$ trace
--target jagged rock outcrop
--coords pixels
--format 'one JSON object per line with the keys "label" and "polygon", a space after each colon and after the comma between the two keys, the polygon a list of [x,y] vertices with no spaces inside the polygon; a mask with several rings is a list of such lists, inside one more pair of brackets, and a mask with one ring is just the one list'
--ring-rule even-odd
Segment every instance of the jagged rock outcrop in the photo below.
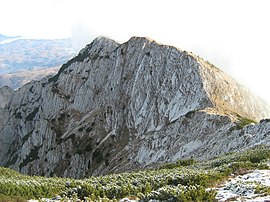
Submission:
{"label": "jagged rock outcrop", "polygon": [[0,110],[6,115],[1,117],[0,130],[0,161],[1,165],[7,166],[28,174],[79,177],[117,172],[150,166],[161,162],[172,161],[177,159],[193,157],[202,159],[209,158],[222,153],[246,148],[256,144],[267,143],[270,129],[270,122],[266,119],[255,125],[243,126],[242,122],[251,119],[258,121],[270,115],[269,107],[258,98],[223,72],[212,65],[189,53],[170,46],[161,45],[149,39],[134,37],[124,44],[119,44],[111,39],[100,37],[87,46],[74,58],[62,66],[55,76],[32,82],[9,94],[7,101]]}

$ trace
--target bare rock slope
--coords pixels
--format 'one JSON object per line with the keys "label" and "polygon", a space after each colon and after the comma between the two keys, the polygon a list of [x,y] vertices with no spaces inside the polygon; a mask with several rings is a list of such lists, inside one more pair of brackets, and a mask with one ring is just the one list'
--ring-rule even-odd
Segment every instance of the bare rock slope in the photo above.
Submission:
{"label": "bare rock slope", "polygon": [[270,116],[269,107],[245,88],[219,69],[188,52],[170,46],[162,45],[146,38],[133,37],[128,42],[120,44],[108,38],[100,37],[87,46],[74,58],[62,66],[55,76],[32,82],[13,92],[8,89],[0,89],[0,100],[5,100],[5,104],[0,106],[0,164],[28,174],[69,176],[78,178],[86,176],[131,170],[179,159],[191,157],[205,159],[226,152],[244,149],[257,144],[269,144],[270,124],[268,119],[263,120],[258,123],[245,126],[251,120],[258,121]]}

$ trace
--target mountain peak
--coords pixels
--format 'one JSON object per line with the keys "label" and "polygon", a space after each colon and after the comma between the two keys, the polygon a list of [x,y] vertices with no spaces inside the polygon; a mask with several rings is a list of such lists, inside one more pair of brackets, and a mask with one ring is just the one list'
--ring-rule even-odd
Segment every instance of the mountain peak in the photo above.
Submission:
{"label": "mountain peak", "polygon": [[140,37],[133,37],[122,45],[105,37],[99,37],[86,47],[74,58],[62,66],[57,75],[46,80],[35,81],[12,93],[10,100],[1,110],[0,129],[0,160],[1,164],[29,174],[52,175],[56,174],[67,177],[80,177],[132,170],[179,159],[192,157],[202,159],[210,158],[222,153],[244,149],[258,143],[263,144],[269,142],[268,135],[270,126],[268,121],[261,122],[254,125],[247,125],[270,116],[270,111],[262,101],[226,74],[212,65],[193,55],[171,46],[161,45],[148,38]]}
{"label": "mountain peak", "polygon": [[98,36],[100,37],[95,38],[92,42],[80,51],[79,54],[85,54],[85,52],[87,52],[89,53],[94,50],[94,51],[102,49],[105,47],[110,50],[115,47],[120,46],[118,45],[120,44],[115,41],[107,37],[103,36]]}

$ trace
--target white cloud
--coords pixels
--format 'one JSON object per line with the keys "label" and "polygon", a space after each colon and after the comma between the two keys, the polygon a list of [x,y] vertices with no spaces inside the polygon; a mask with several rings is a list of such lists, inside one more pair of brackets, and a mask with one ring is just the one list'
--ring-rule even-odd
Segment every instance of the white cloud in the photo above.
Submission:
{"label": "white cloud", "polygon": [[73,48],[77,51],[78,51],[85,47],[85,45],[91,43],[91,41],[98,35],[93,33],[95,32],[93,31],[92,31],[85,26],[79,21],[78,21],[72,25],[71,30],[71,35],[73,46]]}

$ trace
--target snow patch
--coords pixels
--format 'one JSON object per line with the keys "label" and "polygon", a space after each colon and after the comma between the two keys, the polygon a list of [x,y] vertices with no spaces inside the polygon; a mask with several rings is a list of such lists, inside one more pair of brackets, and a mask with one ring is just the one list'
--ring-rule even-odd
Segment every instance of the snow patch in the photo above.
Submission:
{"label": "snow patch", "polygon": [[244,175],[243,175],[232,178],[231,178],[224,184],[220,187],[216,188],[218,195],[217,193],[216,199],[219,201],[250,201],[266,201],[270,200],[270,196],[263,196],[260,194],[256,194],[255,191],[255,187],[259,185],[268,186],[270,186],[270,170],[256,170],[252,172]]}

